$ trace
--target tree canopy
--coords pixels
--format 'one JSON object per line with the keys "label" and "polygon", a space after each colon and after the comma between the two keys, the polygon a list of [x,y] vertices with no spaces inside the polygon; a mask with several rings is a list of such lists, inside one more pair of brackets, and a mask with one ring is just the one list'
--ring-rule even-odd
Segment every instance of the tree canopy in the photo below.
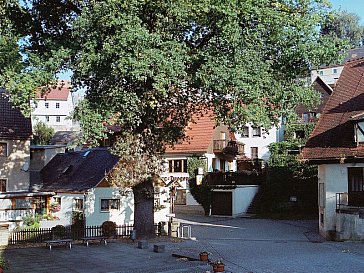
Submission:
{"label": "tree canopy", "polygon": [[[86,88],[86,99],[75,113],[84,129],[84,140],[96,144],[98,138],[103,137],[101,122],[119,126],[121,132],[120,147],[139,146],[119,153],[125,160],[134,154],[149,164],[153,156],[163,152],[165,145],[173,144],[184,135],[184,130],[194,113],[203,111],[207,108],[213,109],[219,122],[223,122],[233,130],[239,130],[248,122],[267,127],[278,122],[279,116],[289,114],[299,102],[309,104],[315,101],[315,93],[307,87],[304,79],[311,68],[337,61],[339,52],[345,44],[337,37],[321,35],[320,29],[330,12],[326,0],[177,0],[173,1],[153,0],[23,0],[21,5],[15,0],[3,1],[0,18],[0,62],[6,63],[0,73],[0,82],[12,96],[14,103],[26,105],[27,100],[34,94],[36,87],[45,86],[61,69],[71,69],[73,86]],[[145,169],[140,168],[141,181],[145,178]],[[15,58],[7,59],[8,54],[14,54]],[[151,188],[151,182],[146,187]]]}
{"label": "tree canopy", "polygon": [[364,37],[364,27],[359,24],[360,19],[358,15],[345,11],[338,11],[333,13],[332,12],[332,16],[328,16],[321,30],[321,34],[334,37],[338,37],[345,40],[349,43],[351,47],[357,47],[363,45]]}

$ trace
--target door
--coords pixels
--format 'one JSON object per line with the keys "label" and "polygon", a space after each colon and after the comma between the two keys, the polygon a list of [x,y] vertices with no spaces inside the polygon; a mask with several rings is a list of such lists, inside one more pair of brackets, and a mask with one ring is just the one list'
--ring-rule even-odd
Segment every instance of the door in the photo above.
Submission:
{"label": "door", "polygon": [[211,215],[212,214],[213,215],[232,216],[232,192],[212,192]]}
{"label": "door", "polygon": [[364,206],[364,201],[363,180],[363,168],[348,168],[348,205],[351,206],[355,206],[359,207]]}

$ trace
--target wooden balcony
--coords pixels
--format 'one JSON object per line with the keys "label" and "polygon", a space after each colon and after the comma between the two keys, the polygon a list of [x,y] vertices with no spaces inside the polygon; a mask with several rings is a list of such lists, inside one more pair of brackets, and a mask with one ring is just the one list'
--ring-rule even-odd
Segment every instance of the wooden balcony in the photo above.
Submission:
{"label": "wooden balcony", "polygon": [[214,140],[213,143],[213,152],[217,154],[222,154],[230,156],[243,155],[244,153],[244,145],[235,141],[231,140],[230,141],[226,140]]}
{"label": "wooden balcony", "polygon": [[205,177],[205,183],[210,186],[225,185],[258,185],[260,184],[262,180],[262,176],[260,173],[253,171],[244,171],[242,172],[216,172],[208,173]]}

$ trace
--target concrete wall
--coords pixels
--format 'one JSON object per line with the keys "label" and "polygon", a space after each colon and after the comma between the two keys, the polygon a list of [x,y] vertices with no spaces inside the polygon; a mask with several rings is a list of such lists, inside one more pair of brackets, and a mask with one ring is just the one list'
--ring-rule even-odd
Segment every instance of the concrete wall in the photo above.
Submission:
{"label": "concrete wall", "polygon": [[342,240],[364,240],[364,215],[360,215],[359,213],[354,214],[350,214],[341,213],[337,214],[336,223],[336,233],[337,239]]}
{"label": "concrete wall", "polygon": [[8,151],[8,157],[0,156],[0,179],[7,179],[7,192],[28,191],[29,189],[29,174],[28,170],[30,162],[30,140],[7,140],[1,139],[0,142],[7,143]]}
{"label": "concrete wall", "polygon": [[235,189],[233,191],[232,201],[233,203],[233,217],[239,216],[240,215],[246,213],[250,205],[253,200],[259,189],[259,185],[240,185]]}

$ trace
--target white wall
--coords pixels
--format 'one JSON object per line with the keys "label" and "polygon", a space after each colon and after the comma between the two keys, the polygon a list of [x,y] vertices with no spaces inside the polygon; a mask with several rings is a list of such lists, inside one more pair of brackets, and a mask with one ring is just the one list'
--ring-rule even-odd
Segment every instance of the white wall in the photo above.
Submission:
{"label": "white wall", "polygon": [[259,189],[259,185],[240,185],[235,189],[233,191],[232,199],[233,205],[233,217],[246,213],[250,205],[253,200]]}
{"label": "white wall", "polygon": [[[323,69],[313,70],[311,72],[311,83],[314,82],[318,75],[326,84],[335,84],[340,76],[341,73],[343,69],[343,66],[334,66],[336,67],[321,68]],[[336,73],[334,73],[335,71],[336,68]]]}
{"label": "white wall", "polygon": [[270,131],[261,130],[261,136],[253,137],[252,124],[247,124],[245,125],[249,127],[249,137],[245,137],[238,133],[235,133],[235,136],[238,141],[244,144],[244,152],[247,157],[251,158],[251,147],[258,147],[258,158],[265,160],[263,161],[268,161],[270,155],[269,148],[268,149],[269,144],[274,143],[280,141],[279,137],[280,133],[280,131],[279,133],[280,128],[274,127],[269,130]]}
{"label": "white wall", "polygon": [[[105,221],[112,221],[119,225],[128,224],[132,224],[134,220],[134,201],[132,191],[131,191],[125,196],[120,195],[119,189],[115,188],[96,188],[89,190],[86,196],[86,204],[85,208],[86,224],[88,226],[97,225],[101,225]],[[121,201],[120,210],[111,210],[107,212],[101,211],[101,199],[120,199]]]}
{"label": "white wall", "polygon": [[[324,201],[324,208],[320,207],[319,210],[324,216],[323,223],[324,224],[320,223],[320,233],[324,236],[326,236],[328,231],[336,231],[336,215],[336,193],[348,192],[348,167],[364,167],[364,163],[352,163],[348,164],[331,164],[319,165],[318,170],[318,182],[323,183],[325,188]],[[322,197],[319,194],[319,205]]]}
{"label": "white wall", "polygon": [[[33,125],[40,121],[44,122],[49,126],[55,129],[56,131],[61,130],[70,130],[73,128],[73,124],[72,119],[67,118],[74,109],[74,105],[72,99],[71,93],[69,93],[67,100],[47,100],[41,99],[37,101],[37,103],[32,102],[32,109],[33,107],[32,116],[32,123]],[[60,122],[56,122],[56,116],[60,117]],[[60,108],[56,108],[56,103],[60,104]],[[49,116],[49,122],[46,121],[46,116]],[[45,106],[47,102],[49,106],[47,109]]]}

